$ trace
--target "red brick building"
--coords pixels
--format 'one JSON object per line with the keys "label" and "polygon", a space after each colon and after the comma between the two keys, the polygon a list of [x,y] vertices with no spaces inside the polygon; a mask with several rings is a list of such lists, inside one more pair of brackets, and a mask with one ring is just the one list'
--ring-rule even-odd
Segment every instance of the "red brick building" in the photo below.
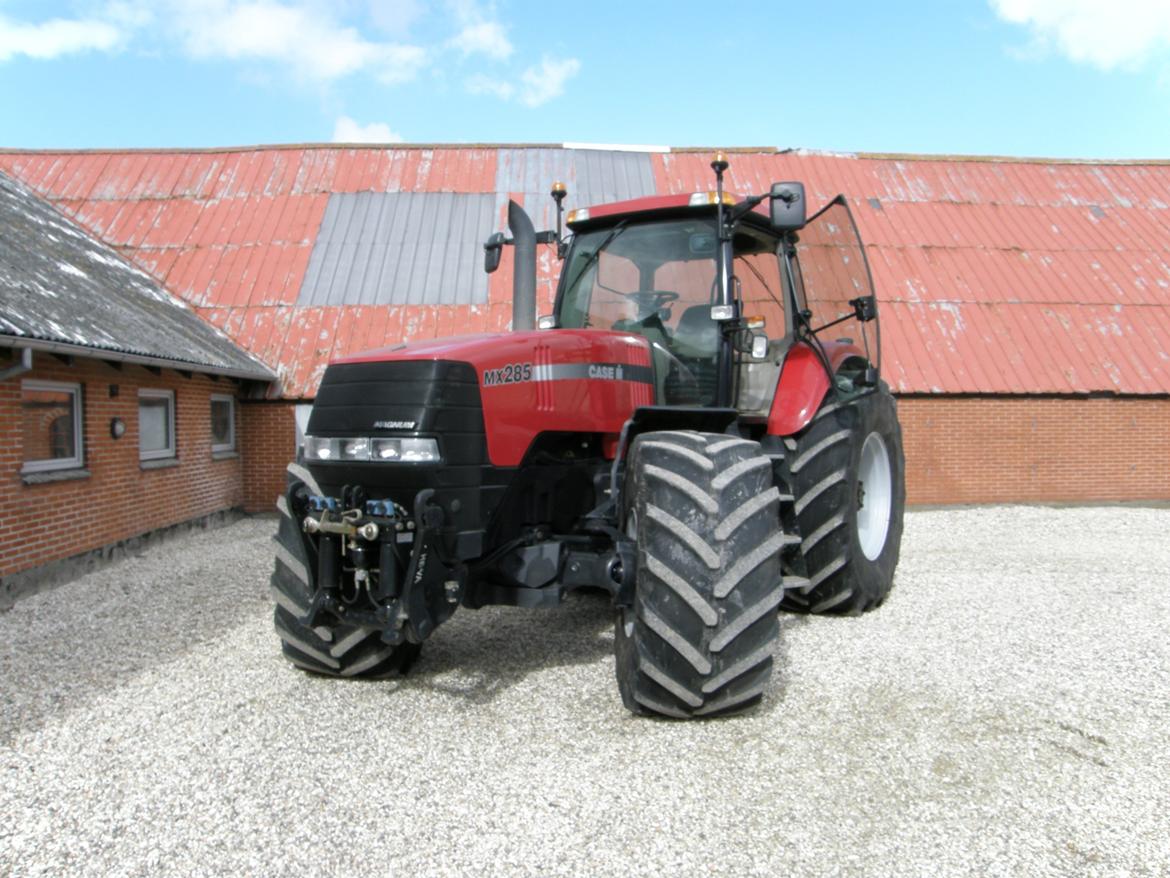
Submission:
{"label": "red brick building", "polygon": [[243,507],[247,504],[242,399],[260,394],[275,375],[165,291],[146,274],[88,235],[18,183],[0,174],[0,292],[0,598],[0,607],[47,579],[65,578],[142,540],[143,535]]}
{"label": "red brick building", "polygon": [[[803,179],[813,206],[844,192],[861,230],[882,308],[883,374],[899,398],[906,439],[909,498],[912,503],[1141,500],[1170,500],[1170,468],[1164,464],[1170,429],[1170,164],[840,155],[750,149],[731,151],[730,186],[738,192],[763,192],[774,180]],[[482,240],[503,226],[507,199],[523,202],[540,228],[553,221],[548,193],[554,179],[569,184],[568,207],[647,195],[707,190],[711,184],[708,151],[633,152],[542,146],[438,146],[350,147],[333,145],[191,151],[0,152],[0,167],[129,260],[278,375],[260,399],[241,399],[237,412],[243,505],[250,509],[268,509],[281,484],[283,463],[293,454],[295,406],[311,401],[325,364],[333,357],[398,341],[506,328],[510,317],[510,261],[489,278],[481,272]],[[540,252],[538,294],[547,312],[559,266],[549,248]]]}

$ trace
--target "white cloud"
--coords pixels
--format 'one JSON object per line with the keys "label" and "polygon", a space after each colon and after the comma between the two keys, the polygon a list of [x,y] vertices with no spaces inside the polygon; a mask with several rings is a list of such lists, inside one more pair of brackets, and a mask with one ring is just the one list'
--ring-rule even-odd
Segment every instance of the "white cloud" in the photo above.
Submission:
{"label": "white cloud", "polygon": [[1006,21],[1028,27],[1039,48],[1054,47],[1073,61],[1092,64],[1104,70],[1138,67],[1160,54],[1170,56],[1170,3],[1162,0],[1005,0],[990,0],[993,11]]}
{"label": "white cloud", "polygon": [[527,106],[534,107],[542,105],[564,93],[566,82],[580,71],[580,62],[576,59],[557,59],[546,56],[538,66],[529,67],[521,74],[519,87],[506,80],[481,74],[472,75],[465,80],[465,87],[469,93],[491,95],[505,101],[515,98]]}
{"label": "white cloud", "polygon": [[465,84],[468,91],[472,94],[480,95],[485,94],[494,96],[502,100],[508,100],[512,98],[515,92],[514,86],[507,81],[493,78],[483,74],[477,74],[468,78]]}
{"label": "white cloud", "polygon": [[567,80],[576,75],[580,68],[580,62],[576,59],[555,59],[547,56],[542,59],[541,65],[528,68],[521,76],[521,81],[524,87],[520,95],[520,101],[530,107],[539,106],[563,93]]}
{"label": "white cloud", "polygon": [[363,125],[348,116],[342,115],[336,121],[332,138],[332,142],[345,143],[403,143],[403,137],[392,131],[386,123],[375,122]]}
{"label": "white cloud", "polygon": [[426,51],[419,46],[371,41],[353,27],[342,25],[318,5],[285,3],[274,0],[174,0],[169,17],[185,51],[194,58],[276,62],[287,66],[304,79],[328,82],[360,72],[369,73],[387,84],[412,79],[426,61]]}
{"label": "white cloud", "polygon": [[374,25],[384,32],[404,38],[410,31],[414,24],[423,17],[427,10],[422,0],[366,0],[364,5],[367,14]]}
{"label": "white cloud", "polygon": [[497,22],[480,22],[467,25],[450,41],[450,45],[457,49],[465,55],[481,54],[496,60],[505,60],[513,54],[513,46],[507,36],[505,28]]}
{"label": "white cloud", "polygon": [[[419,45],[386,36],[395,29],[403,36],[427,8],[422,0],[86,0],[93,11],[89,19],[53,19],[38,23],[22,22],[0,14],[0,63],[17,56],[48,59],[84,51],[110,51],[130,47],[158,55],[175,54],[211,62],[231,62],[242,66],[241,75],[269,82],[283,74],[298,83],[330,84],[358,76],[388,85],[409,81],[444,53],[497,62],[509,61],[516,53],[505,25],[496,20],[493,6],[473,0],[450,0],[426,14],[445,16],[453,36]],[[580,71],[579,60],[545,56],[539,64],[499,75],[471,69],[464,72],[467,91],[537,108],[564,93],[566,82]],[[344,131],[346,140],[376,139],[387,143],[402,139],[383,125],[362,125],[341,116],[335,136]]]}
{"label": "white cloud", "polygon": [[118,28],[107,22],[89,19],[54,19],[34,24],[14,21],[4,16],[0,16],[0,63],[20,55],[39,60],[47,60],[70,54],[87,51],[109,51],[120,43],[122,35]]}

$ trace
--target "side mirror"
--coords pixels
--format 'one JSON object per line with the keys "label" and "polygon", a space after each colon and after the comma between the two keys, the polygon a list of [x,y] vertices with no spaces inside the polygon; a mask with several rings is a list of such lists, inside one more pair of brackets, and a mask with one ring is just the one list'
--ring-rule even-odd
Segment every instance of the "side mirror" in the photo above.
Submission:
{"label": "side mirror", "polygon": [[484,271],[489,274],[495,272],[499,266],[503,247],[506,242],[506,236],[501,232],[496,232],[491,235],[483,246],[485,251],[484,260]]}
{"label": "side mirror", "polygon": [[806,207],[804,187],[801,182],[782,182],[772,184],[770,195],[770,214],[772,228],[778,231],[796,231],[806,224]]}

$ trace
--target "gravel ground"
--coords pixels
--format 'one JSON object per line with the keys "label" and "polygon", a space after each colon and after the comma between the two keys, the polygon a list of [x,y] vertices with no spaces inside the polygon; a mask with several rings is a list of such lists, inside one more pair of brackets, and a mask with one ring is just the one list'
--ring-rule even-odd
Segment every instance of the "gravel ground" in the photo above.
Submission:
{"label": "gravel ground", "polygon": [[1170,509],[1009,508],[909,513],[896,587],[885,607],[861,619],[783,617],[775,684],[762,707],[745,717],[690,723],[635,719],[623,710],[614,682],[610,609],[603,598],[577,596],[555,613],[500,608],[459,613],[430,640],[414,673],[404,681],[370,683],[309,678],[279,657],[267,594],[272,520],[255,519],[173,541],[49,593],[25,599],[0,619],[0,875],[649,874],[1170,875],[1170,538]]}

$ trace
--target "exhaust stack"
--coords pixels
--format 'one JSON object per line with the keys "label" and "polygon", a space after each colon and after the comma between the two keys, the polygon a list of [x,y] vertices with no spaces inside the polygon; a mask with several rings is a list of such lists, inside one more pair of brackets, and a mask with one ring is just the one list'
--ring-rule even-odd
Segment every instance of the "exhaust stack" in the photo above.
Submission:
{"label": "exhaust stack", "polygon": [[536,234],[532,221],[522,207],[510,199],[508,207],[508,225],[512,235],[514,245],[513,284],[513,310],[512,331],[535,330],[536,308]]}

